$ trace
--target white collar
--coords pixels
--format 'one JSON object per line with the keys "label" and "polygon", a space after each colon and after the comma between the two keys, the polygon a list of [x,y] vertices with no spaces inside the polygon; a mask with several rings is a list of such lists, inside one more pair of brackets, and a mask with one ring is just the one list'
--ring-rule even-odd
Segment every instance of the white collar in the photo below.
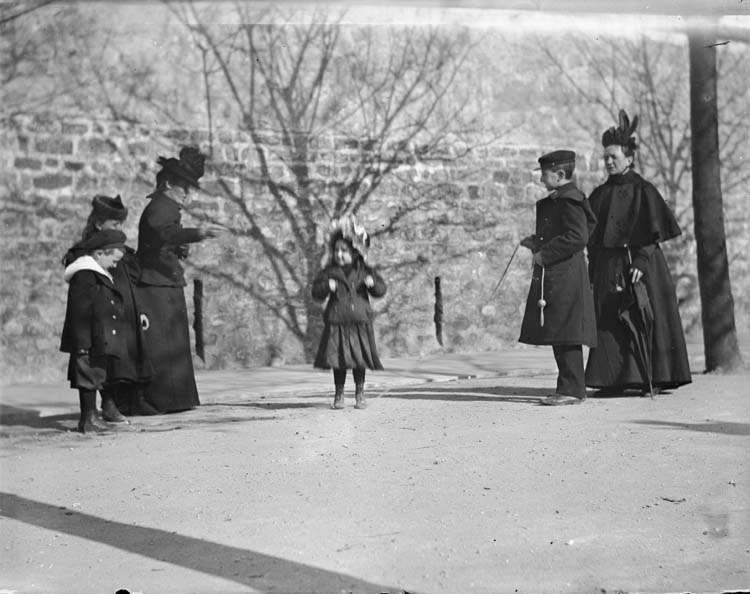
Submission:
{"label": "white collar", "polygon": [[107,271],[90,255],[85,255],[78,258],[68,266],[66,268],[64,272],[64,280],[69,283],[74,274],[82,270],[90,270],[105,276],[113,283],[113,276]]}

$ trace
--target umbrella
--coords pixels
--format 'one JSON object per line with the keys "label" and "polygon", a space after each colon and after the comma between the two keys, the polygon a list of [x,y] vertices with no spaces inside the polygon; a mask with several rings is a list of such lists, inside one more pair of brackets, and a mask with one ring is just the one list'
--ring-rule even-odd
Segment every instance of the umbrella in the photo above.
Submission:
{"label": "umbrella", "polygon": [[441,286],[441,280],[439,276],[434,277],[435,295],[434,318],[436,337],[437,342],[443,347],[442,326],[443,308]]}
{"label": "umbrella", "polygon": [[[630,332],[635,350],[636,357],[644,382],[648,386],[649,394],[653,397],[652,347],[654,315],[645,285],[641,282],[633,283],[627,278],[618,309],[618,318]],[[630,253],[628,249],[628,260],[631,261]]]}

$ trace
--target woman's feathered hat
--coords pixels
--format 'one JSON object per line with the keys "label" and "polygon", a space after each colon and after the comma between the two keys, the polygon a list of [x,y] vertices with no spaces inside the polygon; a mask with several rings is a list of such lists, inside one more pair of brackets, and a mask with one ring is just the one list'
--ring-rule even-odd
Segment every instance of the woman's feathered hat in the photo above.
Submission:
{"label": "woman's feathered hat", "polygon": [[95,195],[92,201],[93,212],[98,219],[108,220],[125,221],[128,214],[128,209],[123,204],[120,195],[115,196],[114,198],[103,195]]}
{"label": "woman's feathered hat", "polygon": [[605,131],[602,136],[602,145],[605,147],[612,145],[619,145],[628,148],[633,151],[637,148],[637,144],[636,140],[633,136],[638,124],[638,115],[634,116],[631,123],[624,109],[620,109],[618,118],[619,120],[617,127],[612,127]]}
{"label": "woman's feathered hat", "polygon": [[179,158],[172,158],[158,157],[157,162],[159,165],[175,174],[192,186],[196,188],[200,188],[198,181],[204,174],[204,167],[206,156],[196,147],[188,146],[181,149],[179,154]]}
{"label": "woman's feathered hat", "polygon": [[346,214],[333,221],[329,229],[327,237],[327,246],[330,252],[335,241],[339,238],[343,238],[349,241],[354,249],[358,251],[365,260],[370,244],[370,238],[364,226],[360,224],[353,214]]}

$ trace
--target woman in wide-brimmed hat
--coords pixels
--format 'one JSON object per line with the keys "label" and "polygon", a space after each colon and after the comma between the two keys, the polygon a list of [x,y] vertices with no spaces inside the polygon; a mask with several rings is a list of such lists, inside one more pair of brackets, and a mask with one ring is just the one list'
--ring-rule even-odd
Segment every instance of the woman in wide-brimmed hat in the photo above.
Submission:
{"label": "woman in wide-brimmed hat", "polygon": [[[588,245],[590,276],[594,291],[594,302],[597,325],[597,345],[590,352],[586,368],[586,385],[614,393],[630,389],[640,390],[644,395],[690,383],[691,378],[685,340],[674,285],[660,244],[679,235],[681,231],[674,215],[656,188],[632,169],[637,144],[634,135],[638,122],[637,115],[631,122],[625,112],[620,110],[618,126],[609,128],[602,136],[605,165],[609,176],[606,182],[594,190],[589,199],[598,221]],[[624,323],[624,299],[639,284],[645,288],[653,315],[648,327],[641,331],[649,336],[639,336]]]}
{"label": "woman in wide-brimmed hat", "polygon": [[178,158],[158,158],[161,169],[156,176],[156,190],[147,197],[151,199],[140,217],[137,257],[140,268],[138,280],[138,297],[139,309],[144,315],[144,333],[146,337],[146,353],[153,367],[152,378],[145,391],[145,400],[159,412],[175,412],[192,408],[200,404],[194,376],[186,303],[184,293],[185,280],[180,260],[186,258],[188,245],[217,235],[219,228],[210,226],[186,228],[181,225],[181,208],[192,189],[199,189],[198,181],[204,173],[205,156],[195,147],[183,147]]}

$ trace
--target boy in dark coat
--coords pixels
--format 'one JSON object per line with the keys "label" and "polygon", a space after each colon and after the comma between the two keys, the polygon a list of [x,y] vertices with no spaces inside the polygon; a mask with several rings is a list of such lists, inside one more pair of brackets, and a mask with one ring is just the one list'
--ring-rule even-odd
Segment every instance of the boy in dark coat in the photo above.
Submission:
{"label": "boy in dark coat", "polygon": [[533,251],[534,268],[519,340],[523,343],[537,345],[551,345],[559,371],[556,392],[543,400],[541,404],[552,405],[580,404],[586,397],[582,345],[596,346],[596,326],[591,289],[583,250],[596,223],[596,219],[585,196],[572,181],[576,155],[573,151],[559,150],[544,155],[538,159],[541,171],[541,181],[551,193],[536,204],[536,233],[522,240],[521,245]]}
{"label": "boy in dark coat", "polygon": [[[108,426],[99,418],[96,406],[96,391],[101,391],[107,379],[108,368],[114,359],[126,355],[123,327],[123,297],[114,285],[113,278],[109,270],[114,268],[124,253],[126,236],[119,230],[109,229],[96,232],[79,246],[83,254],[65,268],[64,278],[69,284],[66,315],[63,330],[60,350],[70,354],[68,377],[71,387],[79,389],[80,415],[78,430],[84,433],[108,430]],[[113,400],[102,393],[102,409],[116,408]]]}

